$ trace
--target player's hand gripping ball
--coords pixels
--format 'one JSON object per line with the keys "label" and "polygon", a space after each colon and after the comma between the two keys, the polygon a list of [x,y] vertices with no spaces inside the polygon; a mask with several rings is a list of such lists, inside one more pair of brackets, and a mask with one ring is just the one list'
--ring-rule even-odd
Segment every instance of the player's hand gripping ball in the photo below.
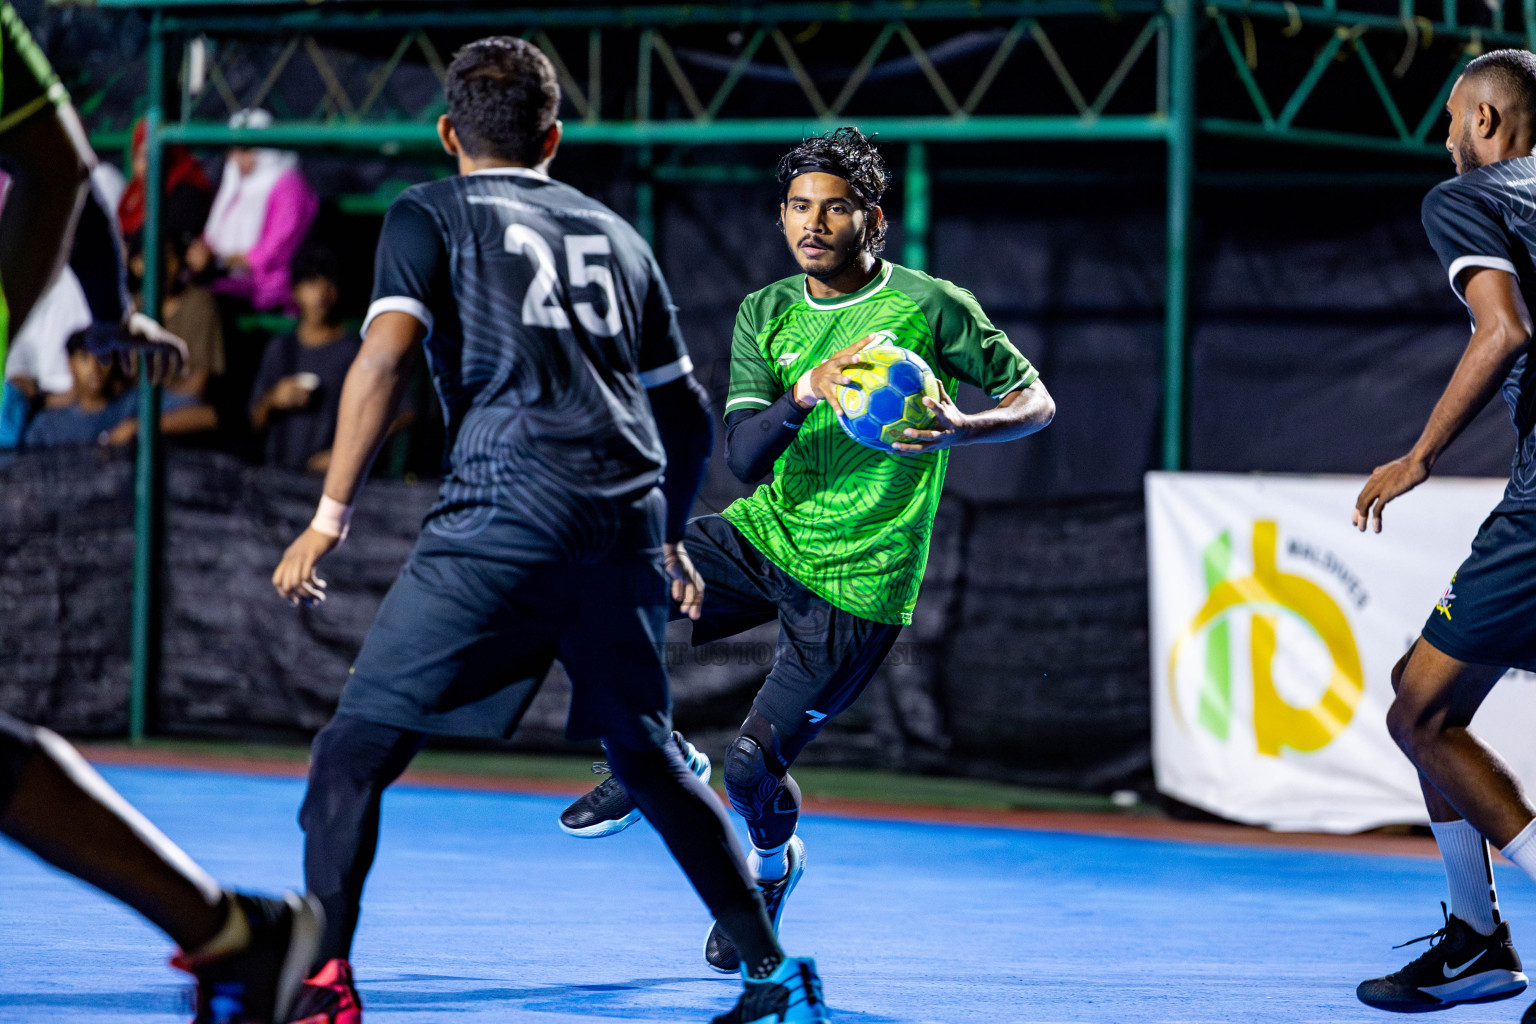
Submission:
{"label": "player's hand gripping ball", "polygon": [[911,442],[902,432],[909,428],[926,430],[931,428],[936,418],[934,412],[923,404],[924,398],[940,399],[938,381],[926,362],[914,352],[892,344],[882,343],[867,347],[859,353],[860,361],[844,368],[843,373],[854,381],[853,385],[836,385],[836,392],[841,410],[838,421],[845,433],[858,444],[881,451],[892,451],[891,442]]}

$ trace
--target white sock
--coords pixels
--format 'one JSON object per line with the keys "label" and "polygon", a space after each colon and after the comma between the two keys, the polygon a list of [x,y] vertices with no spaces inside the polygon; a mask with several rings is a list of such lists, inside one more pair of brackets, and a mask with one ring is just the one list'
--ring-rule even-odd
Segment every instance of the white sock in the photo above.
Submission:
{"label": "white sock", "polygon": [[785,877],[789,869],[787,851],[788,841],[778,847],[766,850],[761,850],[755,847],[750,852],[747,859],[749,869],[758,881],[776,881]]}
{"label": "white sock", "polygon": [[221,930],[196,950],[187,951],[190,957],[199,962],[211,960],[244,949],[251,939],[249,921],[232,893],[226,893],[227,915]]}
{"label": "white sock", "polygon": [[1481,834],[1467,821],[1459,819],[1454,821],[1430,823],[1444,863],[1450,898],[1450,912],[1486,937],[1494,931],[1500,919],[1487,842]]}
{"label": "white sock", "polygon": [[1532,819],[1501,852],[1505,857],[1518,866],[1532,879],[1536,881],[1536,819]]}

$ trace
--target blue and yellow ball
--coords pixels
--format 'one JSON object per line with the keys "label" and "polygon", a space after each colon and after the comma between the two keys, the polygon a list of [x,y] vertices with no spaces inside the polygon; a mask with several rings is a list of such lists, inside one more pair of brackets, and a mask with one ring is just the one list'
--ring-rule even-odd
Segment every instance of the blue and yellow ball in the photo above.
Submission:
{"label": "blue and yellow ball", "polygon": [[846,434],[858,444],[889,452],[892,442],[911,442],[903,433],[906,428],[931,429],[935,420],[934,412],[922,403],[925,397],[939,398],[938,382],[928,364],[914,352],[893,344],[879,343],[860,351],[860,362],[846,367],[843,372],[854,381],[854,385],[838,385],[836,390],[842,410],[839,422]]}

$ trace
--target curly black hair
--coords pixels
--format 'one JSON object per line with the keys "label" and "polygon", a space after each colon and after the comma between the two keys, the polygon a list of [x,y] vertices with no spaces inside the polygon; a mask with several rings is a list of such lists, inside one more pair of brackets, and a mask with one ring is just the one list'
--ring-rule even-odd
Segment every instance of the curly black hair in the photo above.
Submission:
{"label": "curly black hair", "polygon": [[446,89],[448,113],[465,153],[473,158],[491,157],[533,166],[541,160],[543,143],[556,119],[561,96],[556,73],[551,61],[533,44],[517,37],[497,36],[471,42],[458,50],[448,70]]}
{"label": "curly black hair", "polygon": [[[844,126],[824,135],[809,137],[782,157],[777,168],[781,202],[786,198],[791,181],[803,174],[817,172],[829,173],[845,179],[866,211],[878,206],[889,184],[889,175],[884,161],[874,143],[874,136],[865,136],[856,126]],[[887,224],[883,217],[864,242],[870,254],[878,255],[884,248]]]}

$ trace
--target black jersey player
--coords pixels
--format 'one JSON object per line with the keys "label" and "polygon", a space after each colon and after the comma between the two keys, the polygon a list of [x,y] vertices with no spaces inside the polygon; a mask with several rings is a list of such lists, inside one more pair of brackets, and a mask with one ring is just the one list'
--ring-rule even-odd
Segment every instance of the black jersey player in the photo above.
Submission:
{"label": "black jersey player", "polygon": [[1417,768],[1450,888],[1451,910],[1429,950],[1397,972],[1359,985],[1361,1001],[1383,1009],[1409,1012],[1511,997],[1526,988],[1527,978],[1499,913],[1487,843],[1493,841],[1508,858],[1536,878],[1536,811],[1498,755],[1467,728],[1477,708],[1510,666],[1536,670],[1536,367],[1530,362],[1531,310],[1536,291],[1536,54],[1502,49],[1471,60],[1449,96],[1450,129],[1447,144],[1459,174],[1435,188],[1423,202],[1423,224],[1454,291],[1473,315],[1473,333],[1459,364],[1411,452],[1375,470],[1361,493],[1353,516],[1357,528],[1381,530],[1383,505],[1426,480],[1437,458],[1482,407],[1501,389],[1516,429],[1516,446],[1506,495],[1481,527],[1472,546],[1416,642],[1391,672],[1396,696],[1387,716],[1390,733]]}
{"label": "black jersey player", "polygon": [[445,149],[457,158],[460,176],[406,190],[390,209],[380,241],[364,344],[344,384],[336,442],[317,519],[289,548],[273,577],[280,594],[296,602],[321,596],[315,563],[342,539],[366,466],[382,440],[412,352],[423,347],[446,420],[449,470],[418,542],[364,641],[332,722],[316,738],[304,807],[306,880],[328,915],[320,969],[299,1005],[318,1022],[361,1019],[348,961],[364,880],[376,850],[381,795],[432,732],[497,738],[510,735],[553,659],[560,658],[574,685],[567,735],[603,739],[613,769],[659,831],[702,898],[743,951],[744,994],[724,1022],[825,1020],[813,964],[782,954],[729,826],[710,790],[691,773],[671,729],[667,681],[659,655],[669,595],[696,608],[701,584],[680,538],[711,445],[707,400],[694,380],[664,280],[646,242],[613,212],[546,173],[560,138],[557,77],[548,59],[525,40],[497,37],[470,44],[455,56],[447,81],[448,114],[438,123]]}

